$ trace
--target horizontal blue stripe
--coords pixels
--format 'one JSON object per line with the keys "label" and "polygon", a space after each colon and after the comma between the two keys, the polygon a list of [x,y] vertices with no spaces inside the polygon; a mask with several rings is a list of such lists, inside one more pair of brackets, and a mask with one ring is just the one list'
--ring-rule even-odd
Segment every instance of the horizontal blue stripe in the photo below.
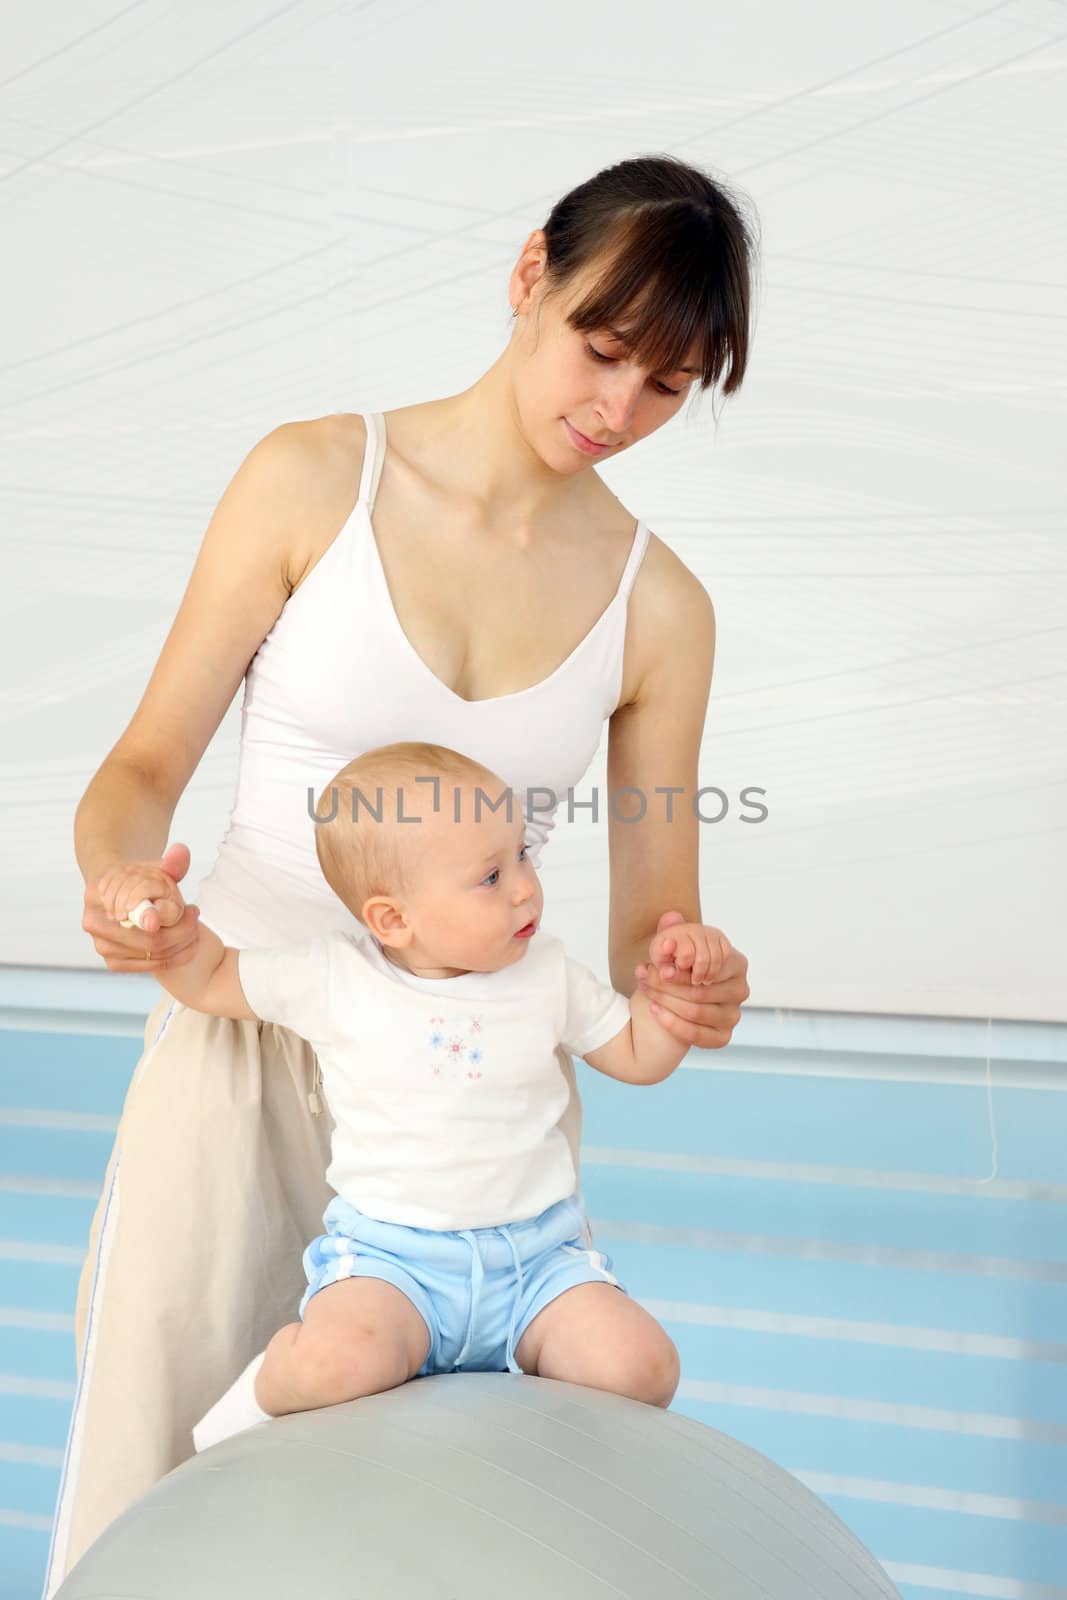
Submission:
{"label": "horizontal blue stripe", "polygon": [[1001,1359],[925,1350],[700,1325],[664,1317],[660,1319],[680,1351],[684,1379],[761,1388],[783,1389],[842,1398],[1018,1418],[1067,1428],[1067,1365],[1049,1362]]}
{"label": "horizontal blue stripe", "polygon": [[975,1572],[1001,1579],[1062,1586],[1067,1567],[1067,1530],[1046,1524],[1014,1522],[947,1511],[895,1506],[832,1494],[821,1497],[884,1565],[897,1562]]}
{"label": "horizontal blue stripe", "polygon": [[668,1243],[613,1239],[610,1224],[601,1226],[591,1211],[596,1244],[612,1256],[617,1274],[636,1297],[684,1300],[814,1316],[879,1321],[1035,1339],[1061,1338],[1067,1326],[1067,1284],[1056,1285],[884,1266],[879,1267],[750,1253],[707,1250]]}
{"label": "horizontal blue stripe", "polygon": [[0,1505],[7,1509],[50,1516],[54,1513],[58,1491],[60,1470],[59,1466],[48,1466],[27,1462],[12,1462],[0,1460]]}
{"label": "horizontal blue stripe", "polygon": [[[710,1421],[704,1413],[708,1408],[730,1416],[731,1421],[712,1424],[747,1441],[791,1469],[881,1480],[907,1485],[932,1485],[938,1489],[1054,1503],[1062,1502],[1067,1468],[1067,1446],[950,1433],[931,1429],[808,1414],[702,1400],[685,1394],[677,1397],[672,1408]],[[783,1391],[796,1389],[790,1372],[782,1372],[770,1387]]]}
{"label": "horizontal blue stripe", "polygon": [[[75,1340],[73,1330],[38,1329],[21,1327],[0,1326],[0,1373],[30,1378],[67,1382],[75,1381]],[[11,1436],[5,1433],[6,1421],[4,1414],[6,1396],[0,1394],[0,1439]]]}
{"label": "horizontal blue stripe", "polygon": [[0,1304],[25,1310],[70,1313],[74,1311],[80,1267],[74,1264],[46,1263],[13,1259],[0,1259]]}
{"label": "horizontal blue stripe", "polygon": [[691,1228],[705,1228],[958,1253],[965,1256],[994,1256],[1062,1262],[1066,1260],[1067,1206],[1043,1202],[929,1194],[833,1184],[725,1176],[584,1162],[581,1184],[589,1209],[601,1217]]}
{"label": "horizontal blue stripe", "polygon": [[12,1442],[39,1447],[64,1450],[67,1438],[72,1401],[7,1393],[0,1395],[1,1436]]}
{"label": "horizontal blue stripe", "polygon": [[[1003,1518],[866,1500],[837,1493],[820,1496],[880,1561],[939,1566],[1019,1578],[1031,1582],[1062,1583],[1067,1567],[1067,1527],[1032,1521],[1009,1521]],[[671,1407],[748,1444],[794,1474],[828,1469],[811,1461],[822,1434],[846,1444],[840,1430],[854,1428],[867,1446],[863,1471],[852,1475],[881,1481],[898,1476],[887,1468],[883,1431],[874,1426],[833,1423],[825,1419],[782,1418],[740,1407],[713,1405],[687,1400]],[[913,1485],[931,1484],[944,1488],[935,1473],[922,1472],[904,1480]]]}
{"label": "horizontal blue stripe", "polygon": [[0,1172],[21,1177],[74,1179],[102,1184],[115,1135],[113,1131],[74,1130],[0,1125]]}
{"label": "horizontal blue stripe", "polygon": [[97,1034],[36,1033],[30,1030],[4,1029],[0,1031],[0,1105],[15,1108],[44,1108],[119,1114],[127,1088],[143,1048],[143,1039]]}
{"label": "horizontal blue stripe", "polygon": [[32,1529],[0,1527],[0,1600],[40,1600],[48,1548],[49,1534]]}
{"label": "horizontal blue stripe", "polygon": [[90,1198],[10,1192],[0,1192],[0,1238],[86,1248],[96,1201]]}
{"label": "horizontal blue stripe", "polygon": [[[715,1070],[679,1070],[661,1084],[636,1088],[610,1079],[578,1059],[575,1064],[586,1112],[582,1139],[591,1144],[770,1161],[848,1166],[979,1178],[990,1172],[991,1148],[985,1088],[928,1083],[733,1073],[725,1065]],[[1067,1103],[1061,1093],[1028,1089],[996,1089],[993,1096],[999,1144],[999,1177],[1064,1183],[1065,1168],[1061,1130]]]}

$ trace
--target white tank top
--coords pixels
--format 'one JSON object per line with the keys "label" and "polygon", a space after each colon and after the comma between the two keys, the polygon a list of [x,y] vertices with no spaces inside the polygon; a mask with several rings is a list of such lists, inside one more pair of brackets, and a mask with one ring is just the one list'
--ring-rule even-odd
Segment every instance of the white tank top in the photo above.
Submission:
{"label": "white tank top", "polygon": [[628,597],[649,540],[641,520],[615,596],[571,654],[547,677],[524,691],[468,702],[441,682],[416,652],[398,622],[370,521],[386,447],[384,415],[366,413],[367,440],[358,499],[343,528],[283,608],[246,671],[236,792],[230,819],[212,867],[197,889],[202,918],[227,944],[249,948],[317,937],[333,929],[352,932],[363,928],[328,887],[317,862],[312,815],[315,798],[340,768],[369,748],[406,739],[439,743],[468,754],[504,779],[527,818],[526,841],[535,865],[569,788],[576,788],[597,749],[603,725],[620,700]]}

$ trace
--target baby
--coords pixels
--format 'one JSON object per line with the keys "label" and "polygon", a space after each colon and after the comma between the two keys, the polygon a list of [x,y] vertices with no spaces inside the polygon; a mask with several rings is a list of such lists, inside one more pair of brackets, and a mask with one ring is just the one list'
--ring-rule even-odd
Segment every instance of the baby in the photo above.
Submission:
{"label": "baby", "polygon": [[[443,745],[400,743],[371,750],[342,768],[316,804],[315,841],[323,876],[362,927],[283,947],[229,948],[203,923],[194,959],[157,975],[162,987],[183,1004],[215,1016],[281,1024],[312,1044],[335,1125],[327,1180],[336,1194],[302,1260],[308,1281],[295,1321],[280,1329],[193,1431],[197,1450],[267,1417],[340,1403],[440,1371],[508,1369],[608,1389],[666,1408],[678,1387],[678,1354],[669,1336],[613,1275],[611,1258],[594,1248],[569,1141],[560,1123],[571,1099],[557,1045],[614,1079],[648,1086],[666,1079],[688,1049],[659,1024],[639,990],[628,1000],[567,955],[559,939],[541,928],[543,891],[524,844],[525,818],[501,778]],[[182,912],[162,871],[129,864],[108,881],[102,897],[114,916],[137,920],[147,898],[168,925]]]}

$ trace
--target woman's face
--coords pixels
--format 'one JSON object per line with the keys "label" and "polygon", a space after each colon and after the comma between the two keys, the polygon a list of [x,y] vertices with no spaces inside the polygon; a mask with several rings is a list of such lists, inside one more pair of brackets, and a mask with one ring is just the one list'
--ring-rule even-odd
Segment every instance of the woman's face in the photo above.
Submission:
{"label": "woman's face", "polygon": [[[617,330],[576,331],[566,320],[566,311],[580,300],[586,285],[581,281],[564,301],[541,301],[542,278],[538,277],[528,295],[521,298],[513,342],[517,340],[514,374],[516,399],[527,436],[551,466],[561,472],[575,472],[609,459],[658,429],[683,407],[699,368],[700,358],[696,345],[676,371],[653,373],[631,361]],[[605,447],[592,453],[581,448],[570,429]],[[520,297],[513,283],[512,304]]]}

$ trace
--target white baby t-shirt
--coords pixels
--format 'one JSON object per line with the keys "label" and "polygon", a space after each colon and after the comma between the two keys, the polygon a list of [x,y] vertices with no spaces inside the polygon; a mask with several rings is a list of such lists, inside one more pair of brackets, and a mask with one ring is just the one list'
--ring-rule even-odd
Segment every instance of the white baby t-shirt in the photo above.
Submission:
{"label": "white baby t-shirt", "polygon": [[566,954],[560,939],[539,929],[520,961],[499,971],[442,979],[417,977],[391,963],[369,931],[334,931],[299,945],[239,950],[237,970],[248,1004],[260,1019],[289,1027],[314,1047],[335,1126],[327,1181],[340,1196],[370,1217],[435,1230],[489,1227],[532,1217],[577,1190],[577,1177],[568,1139],[559,1125],[571,1095],[555,1052],[558,1043],[577,1056],[589,1053],[614,1037],[630,1020],[630,1001]]}

